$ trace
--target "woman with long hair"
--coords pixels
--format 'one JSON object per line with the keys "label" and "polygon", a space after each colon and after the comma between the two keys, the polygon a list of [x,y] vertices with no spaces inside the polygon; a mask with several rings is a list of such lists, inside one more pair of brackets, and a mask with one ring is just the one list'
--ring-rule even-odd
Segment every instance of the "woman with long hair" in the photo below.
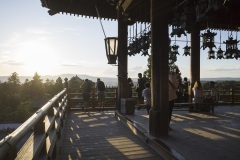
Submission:
{"label": "woman with long hair", "polygon": [[200,81],[196,81],[193,88],[192,89],[194,97],[193,100],[194,103],[202,103],[204,98],[203,95],[203,90],[202,85]]}

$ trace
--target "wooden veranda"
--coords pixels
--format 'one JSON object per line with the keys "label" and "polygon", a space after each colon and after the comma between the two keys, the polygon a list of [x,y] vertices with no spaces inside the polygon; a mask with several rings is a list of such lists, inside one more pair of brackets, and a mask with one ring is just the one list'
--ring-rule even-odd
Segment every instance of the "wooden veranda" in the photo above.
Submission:
{"label": "wooden veranda", "polygon": [[[128,89],[123,86],[127,86],[128,61],[127,46],[128,38],[127,26],[137,22],[147,22],[151,24],[151,57],[152,63],[151,67],[152,109],[150,113],[150,134],[154,136],[168,136],[168,94],[164,94],[168,89],[168,69],[169,33],[168,29],[169,25],[180,27],[191,34],[191,62],[190,66],[191,70],[190,77],[191,84],[197,80],[200,80],[200,31],[207,28],[225,30],[233,30],[238,31],[240,26],[239,15],[240,17],[240,2],[237,0],[154,0],[70,0],[41,0],[42,6],[48,8],[50,16],[60,13],[64,13],[79,16],[85,16],[91,18],[98,18],[109,19],[118,21],[118,103],[118,109],[120,112],[120,100],[127,97]],[[101,14],[100,18],[96,11],[96,6]],[[176,19],[181,16],[181,22],[179,23]]]}

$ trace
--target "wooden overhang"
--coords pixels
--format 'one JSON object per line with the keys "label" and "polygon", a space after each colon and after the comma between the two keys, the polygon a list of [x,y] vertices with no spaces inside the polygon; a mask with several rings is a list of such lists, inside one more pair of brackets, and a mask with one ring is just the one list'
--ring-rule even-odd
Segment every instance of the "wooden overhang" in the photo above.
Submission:
{"label": "wooden overhang", "polygon": [[[207,29],[232,30],[239,30],[240,26],[240,0],[159,0],[159,6],[153,6],[155,10],[161,10],[161,13],[158,12],[157,14],[164,14],[168,13],[169,17],[169,25],[174,25],[178,21],[180,26],[184,28],[186,31],[191,32],[192,27],[198,24],[201,30]],[[121,8],[123,14],[129,22],[129,25],[133,24],[136,22],[150,22],[150,10],[151,0],[41,0],[42,6],[49,9],[49,14],[52,15],[59,13],[73,14],[74,15],[92,18],[98,18],[98,15],[96,11],[96,5],[97,7],[101,18],[105,19],[116,20],[117,18],[117,10]]]}
{"label": "wooden overhang", "polygon": [[112,5],[105,0],[41,0],[41,2],[42,6],[49,9],[48,13],[50,14],[48,15],[54,15],[59,13],[63,13],[72,15],[85,17],[90,18],[99,18],[96,8],[97,7],[100,17],[101,18],[109,20],[116,20],[117,18],[117,13],[116,6],[114,5]]}

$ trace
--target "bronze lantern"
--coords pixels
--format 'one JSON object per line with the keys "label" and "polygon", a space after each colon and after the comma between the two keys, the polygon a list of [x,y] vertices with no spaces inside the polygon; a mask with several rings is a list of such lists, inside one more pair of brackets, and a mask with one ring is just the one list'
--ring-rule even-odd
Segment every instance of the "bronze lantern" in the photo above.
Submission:
{"label": "bronze lantern", "polygon": [[236,59],[238,59],[240,57],[240,53],[238,49],[237,52],[233,53],[233,57]]}
{"label": "bronze lantern", "polygon": [[220,49],[222,48],[220,47],[219,46],[217,53],[217,55],[216,59],[222,59],[223,57],[223,55],[224,51]]}
{"label": "bronze lantern", "polygon": [[172,49],[172,53],[176,55],[178,54],[179,56],[178,50],[179,46],[175,44],[171,47]]}
{"label": "bronze lantern", "polygon": [[215,59],[215,51],[211,49],[208,51],[208,59]]}
{"label": "bronze lantern", "polygon": [[209,31],[211,30],[207,30],[207,32],[203,34],[201,34],[202,40],[203,46],[202,44],[203,50],[208,47],[208,48],[212,49],[213,47],[217,48],[216,47],[214,43],[214,36],[217,34]]}
{"label": "bronze lantern", "polygon": [[233,37],[230,36],[226,42],[224,42],[226,45],[226,50],[225,54],[227,59],[232,59],[233,57],[231,56],[235,55],[238,55],[238,51],[237,44],[239,41],[235,40],[237,39],[233,40]]}
{"label": "bronze lantern", "polygon": [[184,50],[184,51],[183,55],[188,56],[190,56],[190,51],[191,47],[187,45],[183,48]]}

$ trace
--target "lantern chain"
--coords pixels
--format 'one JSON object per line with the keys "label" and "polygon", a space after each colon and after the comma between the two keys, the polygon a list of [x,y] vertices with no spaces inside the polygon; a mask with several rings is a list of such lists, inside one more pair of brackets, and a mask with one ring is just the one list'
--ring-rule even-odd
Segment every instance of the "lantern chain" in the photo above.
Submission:
{"label": "lantern chain", "polygon": [[103,33],[105,38],[106,38],[105,30],[104,29],[101,19],[99,11],[97,5],[96,1],[94,0],[96,11],[100,22]]}

